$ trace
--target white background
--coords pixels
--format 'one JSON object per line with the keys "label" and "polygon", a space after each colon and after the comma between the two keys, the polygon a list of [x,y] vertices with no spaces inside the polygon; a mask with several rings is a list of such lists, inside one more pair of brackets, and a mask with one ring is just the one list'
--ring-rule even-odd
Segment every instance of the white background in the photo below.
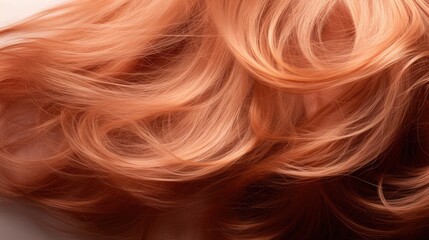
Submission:
{"label": "white background", "polygon": [[62,3],[67,0],[0,0],[0,28],[23,19],[49,7],[55,6]]}

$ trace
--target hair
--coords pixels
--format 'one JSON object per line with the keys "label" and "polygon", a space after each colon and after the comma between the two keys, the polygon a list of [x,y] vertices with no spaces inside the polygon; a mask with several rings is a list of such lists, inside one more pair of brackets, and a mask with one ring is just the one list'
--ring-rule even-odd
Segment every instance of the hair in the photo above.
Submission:
{"label": "hair", "polygon": [[429,2],[424,0],[186,0],[75,0],[45,11],[19,23],[0,29],[0,38],[5,44],[0,49],[0,193],[3,197],[25,200],[56,214],[67,216],[82,235],[107,239],[196,239],[390,239],[394,238],[419,239],[429,236],[429,113],[426,102],[429,65]]}

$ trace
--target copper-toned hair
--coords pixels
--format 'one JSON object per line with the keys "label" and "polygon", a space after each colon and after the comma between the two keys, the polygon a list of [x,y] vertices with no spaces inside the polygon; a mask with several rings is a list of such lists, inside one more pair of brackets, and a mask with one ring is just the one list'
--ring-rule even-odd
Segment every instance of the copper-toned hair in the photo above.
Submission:
{"label": "copper-toned hair", "polygon": [[58,215],[67,216],[83,235],[106,239],[363,239],[419,239],[429,235],[429,110],[426,102],[429,65],[429,0],[80,0],[76,0],[37,15],[23,22],[0,30],[0,98],[1,102],[0,131],[0,192],[3,197],[26,200]]}

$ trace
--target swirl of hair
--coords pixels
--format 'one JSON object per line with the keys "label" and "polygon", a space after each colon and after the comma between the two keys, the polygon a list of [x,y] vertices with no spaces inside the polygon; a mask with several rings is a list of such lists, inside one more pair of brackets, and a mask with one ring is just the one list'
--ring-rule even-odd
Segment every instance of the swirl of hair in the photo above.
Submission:
{"label": "swirl of hair", "polygon": [[358,239],[423,239],[429,235],[429,131],[426,123],[429,116],[426,102],[429,65],[429,1],[424,0],[121,0],[74,0],[36,15],[22,22],[0,29],[0,39],[5,43],[0,48],[0,196],[25,201],[58,216],[65,217],[73,227],[61,229],[97,239]]}

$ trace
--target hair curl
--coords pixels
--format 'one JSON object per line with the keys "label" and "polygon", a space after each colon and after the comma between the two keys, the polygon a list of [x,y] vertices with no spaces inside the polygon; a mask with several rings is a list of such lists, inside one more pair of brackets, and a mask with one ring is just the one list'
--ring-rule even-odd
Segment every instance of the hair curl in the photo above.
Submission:
{"label": "hair curl", "polygon": [[0,39],[8,42],[0,48],[0,173],[0,194],[8,198],[24,199],[81,223],[78,230],[111,239],[155,239],[172,236],[176,239],[390,239],[394,238],[419,239],[429,235],[429,188],[427,84],[429,66],[429,2],[424,0],[127,0],[77,0],[46,11],[15,25],[0,29]]}

